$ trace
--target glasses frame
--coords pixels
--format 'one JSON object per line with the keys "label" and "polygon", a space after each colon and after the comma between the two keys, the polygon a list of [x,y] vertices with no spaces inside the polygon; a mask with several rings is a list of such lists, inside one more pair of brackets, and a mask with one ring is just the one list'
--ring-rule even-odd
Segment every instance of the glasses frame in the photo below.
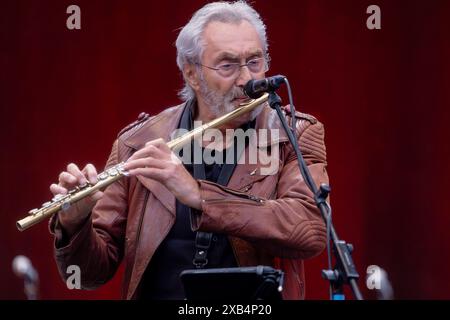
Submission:
{"label": "glasses frame", "polygon": [[[264,72],[264,73],[268,71],[270,66],[270,58],[266,57],[260,57],[251,59],[250,60],[243,64],[237,63],[238,62],[232,63],[232,62],[219,65],[215,67],[204,65],[200,63],[196,63],[196,65],[200,66],[216,71],[221,77],[228,78],[237,77],[240,73],[241,68],[243,67],[247,67],[251,73],[256,73],[251,71],[248,65],[251,62],[257,60],[264,60],[264,68],[260,72]],[[221,65],[227,65],[229,64],[234,65],[239,67],[233,74],[229,76],[225,76],[221,74],[220,73],[221,69],[220,68]]]}

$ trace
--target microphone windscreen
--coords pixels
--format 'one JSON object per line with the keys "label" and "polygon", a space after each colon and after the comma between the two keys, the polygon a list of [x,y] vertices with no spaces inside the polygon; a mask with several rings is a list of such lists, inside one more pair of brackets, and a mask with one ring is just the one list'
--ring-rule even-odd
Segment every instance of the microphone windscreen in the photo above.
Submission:
{"label": "microphone windscreen", "polygon": [[25,280],[34,282],[38,281],[38,274],[36,270],[34,268],[29,258],[20,254],[13,259],[12,266],[13,272],[19,277],[25,279]]}
{"label": "microphone windscreen", "polygon": [[31,262],[30,259],[22,255],[18,255],[13,259],[12,266],[13,271],[17,276],[22,277],[27,273],[31,266]]}

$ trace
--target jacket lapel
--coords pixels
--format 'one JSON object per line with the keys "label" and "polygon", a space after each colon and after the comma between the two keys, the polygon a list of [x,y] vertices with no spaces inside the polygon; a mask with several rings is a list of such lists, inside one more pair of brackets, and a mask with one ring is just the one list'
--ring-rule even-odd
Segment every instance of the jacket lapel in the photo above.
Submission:
{"label": "jacket lapel", "polygon": [[[126,145],[132,148],[136,151],[144,147],[146,142],[161,138],[168,142],[171,138],[172,133],[176,130],[185,106],[186,104],[182,104],[165,110],[154,118],[149,119],[147,124],[142,127],[134,134],[127,138],[124,142]],[[164,185],[159,182],[149,178],[141,176],[136,177],[164,206],[168,210],[175,216],[175,197]]]}

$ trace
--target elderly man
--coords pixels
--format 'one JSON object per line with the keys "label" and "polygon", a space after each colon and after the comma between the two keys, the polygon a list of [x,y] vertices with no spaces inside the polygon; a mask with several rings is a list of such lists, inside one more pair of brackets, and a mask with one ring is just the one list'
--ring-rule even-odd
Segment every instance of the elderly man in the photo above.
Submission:
{"label": "elderly man", "polygon": [[[207,144],[200,138],[200,148],[215,153],[215,159],[224,159],[230,150],[236,151],[231,161],[211,163],[190,163],[180,161],[165,143],[177,129],[192,130],[194,121],[207,122],[232,110],[247,100],[242,87],[250,80],[264,78],[268,68],[269,58],[265,26],[257,12],[244,2],[220,2],[207,4],[197,12],[181,31],[176,42],[178,65],[184,77],[185,85],[180,94],[185,103],[168,109],[153,117],[144,116],[121,132],[114,144],[106,168],[125,160],[128,176],[57,214],[50,220],[50,228],[55,237],[55,256],[61,275],[65,278],[67,265],[78,265],[81,269],[82,288],[96,288],[111,279],[123,259],[125,267],[122,296],[127,299],[147,298],[154,299],[184,299],[184,292],[179,277],[181,271],[198,267],[207,268],[267,265],[282,269],[285,273],[283,297],[287,299],[300,299],[304,297],[303,259],[318,255],[324,248],[326,241],[325,227],[312,195],[301,177],[293,150],[274,111],[267,104],[261,104],[255,111],[219,127],[220,132],[238,128],[257,132],[266,130],[279,132],[258,138],[256,149],[251,149],[248,141],[241,150],[232,139]],[[298,113],[296,133],[303,154],[317,184],[328,182],[323,127],[313,116]],[[82,169],[71,163],[60,175],[58,184],[51,184],[50,189],[54,195],[64,194],[76,186],[97,181],[97,171],[91,163]],[[260,148],[277,155],[275,171],[263,173],[261,162],[237,161],[249,158],[251,152]]]}

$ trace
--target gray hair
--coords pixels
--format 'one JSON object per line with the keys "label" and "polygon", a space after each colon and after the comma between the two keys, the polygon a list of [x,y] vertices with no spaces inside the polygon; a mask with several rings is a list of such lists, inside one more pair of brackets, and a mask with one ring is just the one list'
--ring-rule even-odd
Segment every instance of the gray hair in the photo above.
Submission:
{"label": "gray hair", "polygon": [[[190,64],[199,63],[204,49],[204,44],[202,40],[202,34],[208,23],[215,21],[226,23],[238,23],[244,20],[248,21],[256,30],[263,45],[264,54],[268,61],[268,45],[266,31],[266,27],[260,16],[250,5],[243,1],[237,1],[235,2],[215,2],[207,4],[196,12],[188,23],[181,30],[176,41],[177,55],[177,65],[182,73],[185,64]],[[192,87],[187,82],[184,78],[184,87],[179,93],[180,98],[184,101],[192,99],[196,96]]]}

